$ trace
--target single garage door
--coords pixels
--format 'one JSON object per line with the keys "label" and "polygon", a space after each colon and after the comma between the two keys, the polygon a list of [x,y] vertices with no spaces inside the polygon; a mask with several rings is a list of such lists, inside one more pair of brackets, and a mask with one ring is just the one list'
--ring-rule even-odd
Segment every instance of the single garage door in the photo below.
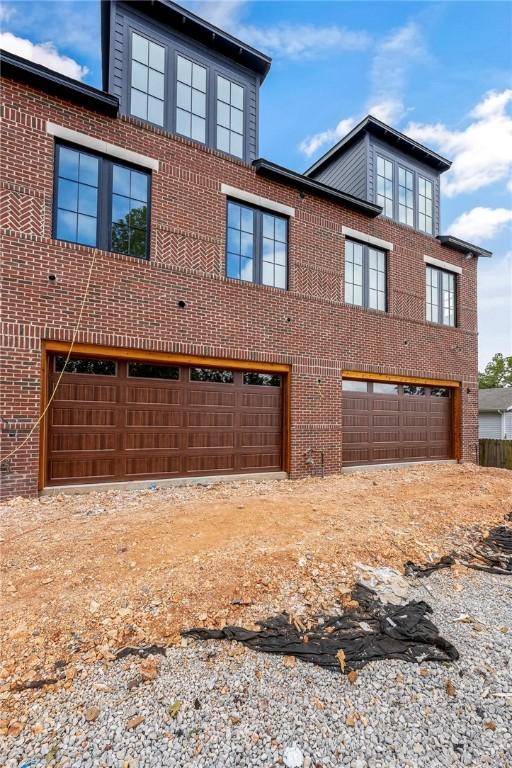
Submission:
{"label": "single garage door", "polygon": [[452,395],[450,388],[351,380],[345,379],[343,383],[343,439],[342,452],[343,466],[385,463],[445,459],[452,458]]}
{"label": "single garage door", "polygon": [[[282,470],[282,376],[273,374],[112,359],[76,357],[68,362],[49,412],[47,466],[47,485],[53,485],[235,473],[246,473]],[[56,355],[50,359],[49,390],[53,391],[65,363],[65,357]]]}

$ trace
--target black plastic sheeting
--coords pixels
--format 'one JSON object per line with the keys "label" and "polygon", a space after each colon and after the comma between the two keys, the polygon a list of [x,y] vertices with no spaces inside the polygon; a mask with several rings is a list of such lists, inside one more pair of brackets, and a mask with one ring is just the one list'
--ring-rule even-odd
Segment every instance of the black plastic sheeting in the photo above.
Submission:
{"label": "black plastic sheeting", "polygon": [[[486,537],[482,540],[469,551],[458,554],[453,553],[434,562],[421,565],[415,564],[411,561],[407,561],[404,566],[405,575],[410,576],[423,577],[428,576],[433,572],[444,568],[448,568],[456,562],[473,569],[500,575],[512,575],[512,528],[505,525],[492,528]],[[509,513],[508,519],[512,519],[512,513]]]}
{"label": "black plastic sheeting", "polygon": [[201,640],[235,640],[258,652],[295,656],[303,661],[342,671],[337,654],[342,649],[345,655],[344,672],[360,669],[370,662],[385,659],[397,659],[419,663],[426,661],[450,662],[458,659],[459,655],[455,647],[439,635],[438,629],[427,616],[433,611],[425,602],[412,602],[400,607],[381,604],[372,591],[359,585],[352,594],[359,606],[347,610],[341,615],[316,617],[311,626],[303,628],[286,613],[258,622],[261,629],[255,631],[236,626],[227,626],[220,630],[201,628],[195,628],[183,632],[183,636],[191,636]]}

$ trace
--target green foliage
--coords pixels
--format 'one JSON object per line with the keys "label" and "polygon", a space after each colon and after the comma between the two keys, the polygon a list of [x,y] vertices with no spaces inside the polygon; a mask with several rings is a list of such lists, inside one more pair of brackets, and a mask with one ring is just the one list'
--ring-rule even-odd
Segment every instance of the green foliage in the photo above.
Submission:
{"label": "green foliage", "polygon": [[512,356],[505,357],[502,353],[496,353],[486,367],[483,373],[479,373],[479,389],[506,387],[512,387]]}

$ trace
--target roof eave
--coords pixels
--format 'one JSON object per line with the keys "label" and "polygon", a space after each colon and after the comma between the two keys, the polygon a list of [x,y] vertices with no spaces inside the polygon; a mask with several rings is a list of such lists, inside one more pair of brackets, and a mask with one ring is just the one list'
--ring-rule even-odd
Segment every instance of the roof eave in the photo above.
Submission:
{"label": "roof eave", "polygon": [[438,235],[437,238],[443,247],[447,247],[465,254],[469,256],[469,255],[481,257],[492,257],[492,252],[483,248],[449,235]]}
{"label": "roof eave", "polygon": [[119,108],[119,101],[117,97],[49,69],[43,66],[22,58],[3,49],[0,53],[0,61],[2,65],[2,75],[9,77],[34,87],[43,89],[47,93],[58,96],[79,105],[113,117],[117,116]]}
{"label": "roof eave", "polygon": [[387,138],[391,137],[397,146],[401,144],[407,147],[408,151],[419,160],[442,173],[451,167],[451,161],[373,117],[372,115],[368,115],[355,126],[347,135],[343,137],[310,167],[304,172],[308,176],[320,170],[345,149],[346,149],[366,131],[375,135],[382,135]]}
{"label": "roof eave", "polygon": [[252,162],[257,174],[269,177],[286,184],[331,200],[344,206],[363,213],[373,218],[382,213],[382,207],[338,190],[316,181],[294,171],[282,167],[263,158],[259,158]]}

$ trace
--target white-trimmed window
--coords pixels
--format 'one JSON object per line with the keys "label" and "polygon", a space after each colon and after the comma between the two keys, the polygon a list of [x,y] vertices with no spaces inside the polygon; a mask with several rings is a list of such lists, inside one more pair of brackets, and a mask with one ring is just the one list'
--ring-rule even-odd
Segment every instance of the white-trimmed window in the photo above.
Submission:
{"label": "white-trimmed window", "polygon": [[131,43],[130,107],[130,114],[161,126],[164,126],[165,84],[165,48],[135,32],[132,32]]}
{"label": "white-trimmed window", "polygon": [[178,54],[177,59],[176,121],[176,132],[180,134],[203,143],[206,143],[206,115],[207,93],[207,69],[183,56]]}
{"label": "white-trimmed window", "polygon": [[452,272],[440,269],[430,265],[426,265],[426,320],[432,322],[452,326],[456,326],[456,275]]}
{"label": "white-trimmed window", "polygon": [[217,149],[240,158],[244,157],[244,88],[222,76],[217,75],[217,104],[216,127],[216,143]]}

